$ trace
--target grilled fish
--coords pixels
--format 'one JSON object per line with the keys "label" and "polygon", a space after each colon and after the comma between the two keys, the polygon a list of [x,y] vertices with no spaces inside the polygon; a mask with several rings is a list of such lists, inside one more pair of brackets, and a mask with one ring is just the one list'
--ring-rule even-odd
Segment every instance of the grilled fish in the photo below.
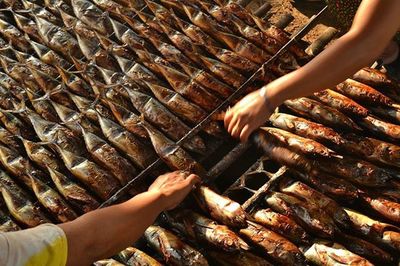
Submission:
{"label": "grilled fish", "polygon": [[131,133],[123,129],[119,125],[112,121],[98,114],[99,123],[105,137],[117,148],[125,153],[129,160],[142,169],[146,168],[146,167],[152,163],[155,158],[155,152],[146,145],[142,143]]}
{"label": "grilled fish", "polygon": [[[150,89],[156,98],[170,110],[182,119],[191,123],[196,124],[202,121],[207,115],[207,114],[203,109],[187,100],[179,94],[172,90],[166,87],[160,85],[147,83],[147,85]],[[209,134],[217,137],[221,136],[223,131],[220,125],[216,121],[212,121],[204,127],[204,131]]]}
{"label": "grilled fish", "polygon": [[114,194],[120,187],[119,182],[109,173],[99,166],[93,162],[85,158],[68,151],[64,150],[57,146],[58,151],[64,163],[67,168],[74,176],[93,190],[102,200],[106,200]]}
{"label": "grilled fish", "polygon": [[11,92],[13,95],[13,96],[22,101],[27,99],[25,91],[18,82],[5,73],[4,73],[0,71],[0,85]]}
{"label": "grilled fish", "polygon": [[163,265],[156,260],[142,251],[136,248],[132,247],[129,247],[119,253],[118,256],[123,258],[123,262],[125,265],[132,266],[159,266]]}
{"label": "grilled fish", "polygon": [[292,184],[287,184],[287,182],[281,182],[280,190],[284,193],[292,195],[301,199],[307,202],[324,211],[334,219],[335,223],[344,228],[350,228],[351,221],[349,217],[342,207],[339,206],[335,201],[321,193],[315,190],[303,183],[298,181],[294,182],[292,179]]}
{"label": "grilled fish", "polygon": [[268,261],[249,252],[245,252],[243,251],[241,252],[229,253],[212,250],[213,251],[208,251],[207,254],[213,258],[218,264],[218,265],[225,266],[271,266],[274,265],[268,262]]}
{"label": "grilled fish", "polygon": [[0,190],[3,197],[5,203],[10,213],[14,219],[22,225],[29,227],[34,227],[38,225],[43,223],[50,222],[41,209],[34,205],[26,194],[16,184],[5,172],[1,171],[0,174]]}
{"label": "grilled fish", "polygon": [[12,45],[16,47],[20,50],[25,52],[29,52],[31,50],[29,44],[25,38],[23,38],[23,33],[17,28],[15,26],[0,18],[0,29],[2,34],[8,41],[12,43]]}
{"label": "grilled fish", "polygon": [[5,213],[1,210],[0,211],[0,232],[2,233],[7,232],[11,232],[21,230],[21,228]]}
{"label": "grilled fish", "polygon": [[379,106],[369,106],[369,108],[372,112],[373,113],[379,117],[383,118],[383,119],[387,120],[396,124],[400,124],[400,111],[398,107],[389,107],[383,106],[385,107]]}
{"label": "grilled fish", "polygon": [[147,132],[149,136],[155,150],[158,155],[171,169],[176,170],[185,170],[199,175],[205,178],[206,174],[205,169],[187,153],[184,149],[177,145],[166,137],[164,135],[149,124],[144,121],[141,124]]}
{"label": "grilled fish", "polygon": [[69,203],[77,209],[82,211],[84,213],[97,209],[99,206],[99,202],[92,196],[90,194],[87,190],[64,175],[56,170],[49,167],[47,169],[51,178],[55,185],[57,189]]}
{"label": "grilled fish", "polygon": [[157,226],[150,226],[144,233],[144,237],[148,243],[158,254],[162,255],[167,264],[172,265],[194,265],[208,265],[207,261],[202,254],[185,243],[183,242],[176,236],[167,230],[161,227]]}
{"label": "grilled fish", "polygon": [[324,266],[345,265],[374,266],[369,261],[349,251],[344,248],[329,247],[325,245],[321,244],[313,244],[304,254],[307,259],[317,265]]}
{"label": "grilled fish", "polygon": [[31,37],[36,38],[34,39],[40,40],[40,36],[35,22],[29,18],[27,18],[27,17],[15,12],[13,12],[13,16],[15,21],[18,28]]}
{"label": "grilled fish", "polygon": [[400,228],[395,226],[372,219],[362,214],[355,211],[349,209],[345,209],[351,220],[353,224],[353,229],[359,233],[365,236],[372,241],[376,243],[385,245],[385,246],[395,250],[400,250]]}
{"label": "grilled fish", "polygon": [[274,192],[266,197],[266,201],[269,206],[274,210],[286,215],[294,220],[307,230],[312,232],[322,237],[327,238],[332,238],[336,230],[338,230],[334,222],[326,212],[322,210],[317,207],[312,205],[297,198],[286,194],[278,192]]}
{"label": "grilled fish", "polygon": [[341,94],[329,89],[320,92],[314,93],[314,97],[318,100],[327,105],[338,110],[343,113],[351,116],[362,117],[366,117],[369,113],[367,109],[355,102],[349,98]]}
{"label": "grilled fish", "polygon": [[353,79],[359,82],[363,83],[372,87],[385,88],[389,88],[398,89],[399,87],[397,82],[392,79],[386,74],[378,70],[371,68],[363,68],[353,75]]}
{"label": "grilled fish", "polygon": [[349,131],[360,130],[360,128],[349,118],[340,112],[335,109],[310,99],[302,97],[297,99],[291,100],[286,100],[283,104],[294,112],[311,119],[317,122],[331,127],[336,128],[344,129]]}
{"label": "grilled fish", "polygon": [[112,120],[113,118],[111,111],[104,106],[99,103],[93,104],[93,101],[92,101],[87,98],[71,93],[67,93],[78,109],[78,110],[93,122],[97,122],[98,121],[97,112],[101,114],[101,116],[105,117]]}
{"label": "grilled fish", "polygon": [[29,40],[30,45],[34,48],[33,49],[38,56],[44,63],[54,66],[59,66],[65,69],[68,69],[71,65],[69,62],[59,55],[57,53],[46,46],[32,40]]}
{"label": "grilled fish", "polygon": [[136,175],[137,171],[128,160],[123,157],[110,145],[105,141],[96,135],[82,128],[82,132],[86,147],[93,158],[100,165],[102,165],[110,171],[118,180],[123,186]]}
{"label": "grilled fish", "polygon": [[82,79],[78,76],[66,70],[61,67],[56,67],[60,76],[62,79],[64,83],[72,93],[77,94],[84,97],[92,97],[94,94],[92,89],[89,84]]}
{"label": "grilled fish", "polygon": [[393,102],[392,100],[376,90],[366,85],[351,79],[347,79],[347,80],[335,87],[337,90],[351,98],[362,103],[373,104],[371,105],[377,104],[387,106],[392,104]]}
{"label": "grilled fish", "polygon": [[6,129],[0,126],[0,142],[9,147],[20,152],[23,148],[19,141],[18,142],[18,137],[17,137]]}
{"label": "grilled fish", "polygon": [[75,16],[87,25],[93,29],[104,35],[108,35],[112,33],[112,29],[110,19],[104,12],[91,2],[86,0],[71,0],[71,5],[72,5]]}
{"label": "grilled fish", "polygon": [[209,188],[204,186],[200,186],[195,192],[194,195],[196,200],[200,207],[214,219],[219,222],[228,226],[239,228],[242,228],[247,226],[246,219],[247,215],[240,205],[236,202],[228,198],[218,194]]}
{"label": "grilled fish", "polygon": [[345,141],[340,134],[330,128],[324,126],[320,124],[312,122],[303,118],[297,117],[292,115],[281,113],[275,113],[270,116],[270,121],[272,125],[279,128],[307,138],[313,139],[321,143],[325,144],[336,145],[340,145],[345,142]]}
{"label": "grilled fish", "polygon": [[372,116],[368,116],[358,121],[360,125],[370,132],[375,134],[376,136],[380,138],[384,138],[393,141],[398,141],[400,138],[400,126],[398,125],[392,124],[378,119]]}
{"label": "grilled fish", "polygon": [[315,141],[305,138],[296,135],[283,130],[271,127],[261,127],[262,131],[269,135],[268,138],[275,138],[282,143],[297,151],[313,156],[332,157],[337,157],[338,155],[333,151],[321,144]]}
{"label": "grilled fish", "polygon": [[284,236],[292,242],[299,245],[304,244],[310,244],[310,236],[305,230],[289,217],[273,211],[269,209],[262,209],[255,212],[253,216],[256,222],[278,233],[283,236]]}
{"label": "grilled fish", "polygon": [[113,259],[103,259],[105,260],[100,260],[93,263],[93,265],[98,266],[123,266],[125,265]]}
{"label": "grilled fish", "polygon": [[182,211],[171,212],[167,215],[172,218],[169,220],[172,226],[177,229],[180,233],[185,234],[192,239],[200,241],[225,251],[231,252],[251,249],[245,242],[226,226],[217,224],[216,222],[194,212],[187,210],[180,210]]}
{"label": "grilled fish", "polygon": [[240,229],[240,234],[253,243],[265,253],[275,261],[281,264],[286,265],[307,265],[305,259],[299,249],[292,243],[285,238],[276,233],[257,224],[252,222],[248,222],[248,226],[246,228]]}
{"label": "grilled fish", "polygon": [[[171,138],[176,141],[182,138],[190,129],[190,128],[183,123],[183,122],[167,109],[159,102],[152,97],[138,91],[131,90],[127,90],[131,101],[134,107],[143,115],[145,119],[156,125],[166,134]],[[206,149],[204,142],[199,136],[195,136],[183,144],[186,148],[196,152],[203,153]]]}
{"label": "grilled fish", "polygon": [[50,22],[55,25],[62,26],[62,22],[60,21],[58,17],[53,14],[41,5],[40,6],[39,1],[19,0],[23,3],[24,9],[31,11],[32,15],[31,16],[35,17],[35,16],[46,20]]}
{"label": "grilled fish", "polygon": [[379,197],[374,197],[364,196],[365,201],[366,201],[371,208],[384,217],[394,222],[399,223],[400,221],[400,203],[395,202]]}

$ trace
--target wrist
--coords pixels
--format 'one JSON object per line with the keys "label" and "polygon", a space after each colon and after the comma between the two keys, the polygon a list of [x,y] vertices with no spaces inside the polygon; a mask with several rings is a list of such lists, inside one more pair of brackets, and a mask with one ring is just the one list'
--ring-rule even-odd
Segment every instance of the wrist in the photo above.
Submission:
{"label": "wrist", "polygon": [[151,190],[143,193],[149,200],[151,203],[159,213],[163,212],[166,208],[165,200],[165,196],[158,190]]}
{"label": "wrist", "polygon": [[277,106],[278,106],[282,103],[278,100],[277,94],[272,91],[274,90],[267,85],[265,85],[259,90],[259,94],[263,99],[265,105],[269,113],[273,113],[273,112]]}

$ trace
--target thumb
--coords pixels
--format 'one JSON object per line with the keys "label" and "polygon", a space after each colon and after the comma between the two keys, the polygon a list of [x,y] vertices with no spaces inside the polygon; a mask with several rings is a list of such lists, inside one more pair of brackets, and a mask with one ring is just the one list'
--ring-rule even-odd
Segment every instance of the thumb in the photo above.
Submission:
{"label": "thumb", "polygon": [[195,186],[201,182],[201,180],[199,176],[194,174],[190,174],[187,179],[188,179],[189,183],[191,186]]}

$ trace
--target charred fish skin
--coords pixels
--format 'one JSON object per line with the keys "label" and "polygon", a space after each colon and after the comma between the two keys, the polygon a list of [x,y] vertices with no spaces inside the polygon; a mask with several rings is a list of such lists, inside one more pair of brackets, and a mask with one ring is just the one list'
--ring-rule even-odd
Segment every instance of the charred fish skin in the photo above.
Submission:
{"label": "charred fish skin", "polygon": [[305,259],[299,249],[292,243],[285,238],[276,233],[257,224],[252,222],[248,222],[248,226],[246,228],[240,229],[240,234],[250,241],[255,244],[262,250],[270,257],[275,261],[283,265],[307,265]]}
{"label": "charred fish skin", "polygon": [[207,261],[202,254],[188,245],[183,242],[176,236],[167,230],[161,227],[157,226],[150,226],[144,233],[144,237],[151,247],[164,257],[165,261],[169,264],[173,265],[192,266],[197,265],[201,266],[205,266],[209,265]]}
{"label": "charred fish skin", "polygon": [[262,209],[255,212],[253,216],[256,222],[284,236],[294,243],[297,244],[309,244],[311,238],[305,230],[289,217],[273,211],[269,209]]}
{"label": "charred fish skin", "polygon": [[65,150],[61,150],[61,148],[57,146],[58,151],[65,165],[70,172],[79,180],[85,184],[93,190],[102,200],[106,200],[114,194],[120,187],[120,185],[116,178],[93,162],[83,157],[77,155]]}
{"label": "charred fish skin", "polygon": [[387,219],[396,223],[400,223],[400,203],[395,202],[381,197],[370,197],[366,195],[364,195],[364,199],[371,208],[376,212]]}
{"label": "charred fish skin", "polygon": [[69,203],[77,209],[85,213],[97,209],[100,205],[98,201],[92,196],[90,194],[87,190],[79,185],[63,174],[49,167],[47,169],[51,178],[57,189]]}
{"label": "charred fish skin", "polygon": [[361,83],[368,85],[372,87],[385,88],[398,89],[399,85],[386,74],[378,70],[371,68],[363,68],[357,72],[353,75],[353,79]]}
{"label": "charred fish skin", "polygon": [[29,227],[34,227],[40,224],[44,223],[49,222],[48,218],[44,214],[41,209],[33,205],[29,198],[6,173],[0,170],[0,190],[4,200],[5,204],[13,218],[18,222],[23,225]]}
{"label": "charred fish skin", "polygon": [[195,191],[194,196],[197,202],[202,209],[209,214],[212,218],[221,223],[234,228],[243,228],[247,226],[247,222],[246,221],[247,215],[243,209],[240,204],[228,198],[218,194],[209,188],[204,186],[201,186]]}
{"label": "charred fish skin", "polygon": [[128,247],[117,255],[121,260],[123,263],[129,266],[162,266],[162,264],[144,252],[136,248],[132,247]]}
{"label": "charred fish skin", "polygon": [[305,253],[305,257],[310,261],[317,265],[321,265],[331,266],[339,264],[342,265],[351,265],[370,266],[374,265],[362,257],[355,254],[349,251],[344,248],[340,248],[329,247],[325,245],[319,244],[313,244]]}
{"label": "charred fish skin", "polygon": [[277,192],[273,192],[265,198],[268,205],[274,210],[288,216],[293,219],[298,223],[304,228],[320,236],[327,238],[332,238],[338,229],[335,225],[334,221],[323,211],[318,208],[318,209],[297,198],[283,193]]}
{"label": "charred fish skin", "polygon": [[400,126],[398,125],[383,121],[375,117],[370,115],[358,121],[359,124],[364,128],[375,135],[379,138],[383,138],[392,141],[397,142],[400,138]]}
{"label": "charred fish skin", "polygon": [[[131,101],[134,106],[145,118],[158,126],[163,132],[176,141],[183,137],[190,129],[190,128],[186,125],[160,103],[152,97],[138,91],[128,90],[128,92]],[[196,152],[203,153],[206,149],[204,141],[198,136],[195,136],[184,144],[184,147]]]}
{"label": "charred fish skin", "polygon": [[214,221],[194,212],[187,210],[181,210],[183,211],[169,212],[168,215],[171,219],[170,220],[171,225],[182,233],[187,235],[191,238],[211,245],[219,249],[231,252],[245,250],[249,250],[250,248],[246,242],[245,242],[225,225],[219,225]]}
{"label": "charred fish skin", "polygon": [[141,124],[147,132],[155,150],[158,155],[172,170],[185,170],[199,175],[203,177],[206,177],[206,172],[202,165],[195,160],[181,147],[166,137],[160,132],[150,125],[144,121]]}
{"label": "charred fish skin", "polygon": [[130,164],[128,160],[123,157],[110,145],[105,141],[96,135],[83,129],[82,132],[86,147],[94,159],[101,165],[108,169],[119,181],[123,186],[137,174],[137,170]]}
{"label": "charred fish skin", "polygon": [[331,127],[336,128],[344,129],[350,131],[359,131],[360,129],[352,120],[340,112],[335,109],[322,104],[316,101],[304,97],[293,100],[288,100],[284,102],[284,105],[295,112],[307,117],[319,123],[324,124]]}
{"label": "charred fish skin", "polygon": [[116,123],[98,114],[99,123],[105,137],[116,147],[127,155],[131,162],[132,162],[140,168],[144,169],[154,161],[156,157],[154,151],[134,137],[133,134],[127,131],[122,128]]}

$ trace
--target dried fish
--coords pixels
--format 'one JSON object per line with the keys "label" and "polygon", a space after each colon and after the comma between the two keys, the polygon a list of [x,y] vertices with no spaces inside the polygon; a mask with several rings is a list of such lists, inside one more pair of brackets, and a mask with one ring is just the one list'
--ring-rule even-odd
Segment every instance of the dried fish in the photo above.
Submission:
{"label": "dried fish", "polygon": [[336,128],[344,129],[349,131],[360,130],[360,128],[349,118],[340,112],[335,109],[310,99],[302,97],[297,99],[291,100],[286,100],[283,104],[296,113],[309,118],[317,122],[331,127]]}
{"label": "dried fish", "polygon": [[363,83],[372,87],[376,87],[384,89],[387,88],[396,89],[400,88],[397,82],[389,77],[388,75],[376,69],[370,68],[363,68],[353,75],[353,79],[359,82]]}
{"label": "dried fish", "polygon": [[71,64],[55,52],[47,47],[43,45],[32,40],[29,40],[30,45],[32,46],[35,52],[41,60],[45,63],[56,67],[57,66],[63,67],[64,69],[68,69],[71,65]]}
{"label": "dried fish", "polygon": [[48,167],[55,170],[56,171],[61,171],[65,168],[63,166],[54,153],[39,143],[34,142],[20,137],[21,140],[24,146],[25,151],[29,158],[31,160],[34,162],[44,170],[46,170]]}
{"label": "dried fish", "polygon": [[313,140],[305,138],[299,136],[283,130],[271,127],[261,127],[261,129],[264,133],[268,135],[267,138],[274,138],[293,149],[296,151],[309,155],[318,157],[338,157],[339,155],[335,152],[331,150],[323,145]]}
{"label": "dried fish", "polygon": [[208,57],[202,56],[201,57],[202,59],[204,64],[209,70],[211,72],[223,80],[228,84],[236,88],[239,88],[246,80],[246,78],[231,67],[228,65],[217,60]]}
{"label": "dried fish", "polygon": [[372,241],[376,242],[376,243],[385,245],[385,246],[395,250],[400,250],[400,228],[395,226],[372,219],[362,214],[355,211],[349,209],[345,209],[351,220],[353,224],[353,229],[359,233],[365,236]]}
{"label": "dried fish", "polygon": [[341,94],[329,89],[323,91],[315,93],[314,96],[315,98],[323,103],[344,113],[351,116],[361,117],[365,117],[368,115],[369,111],[365,108],[352,100],[349,98]]}
{"label": "dried fish", "polygon": [[68,177],[64,175],[56,170],[49,167],[47,169],[51,178],[55,185],[57,189],[69,203],[77,209],[85,213],[97,209],[99,206],[99,202],[92,196],[90,194],[86,189],[76,183]]}
{"label": "dried fish", "polygon": [[400,123],[400,110],[398,107],[398,106],[393,107],[381,106],[370,106],[368,107],[372,112],[373,113],[377,115],[377,116],[394,123],[399,125]]}
{"label": "dried fish", "polygon": [[[145,119],[152,123],[156,125],[166,134],[172,139],[176,141],[182,138],[189,130],[191,129],[187,126],[172,113],[156,100],[150,96],[145,94],[138,91],[131,90],[127,90],[131,101],[134,107],[143,115]],[[205,152],[206,148],[204,141],[198,136],[194,136],[183,144],[184,147],[192,151],[196,152],[201,153]]]}
{"label": "dried fish", "polygon": [[346,142],[345,141],[342,136],[335,131],[330,128],[326,127],[321,124],[315,123],[300,117],[295,116],[283,113],[275,113],[270,116],[270,121],[272,125],[281,129],[286,130],[295,134],[312,139],[324,144],[335,145],[340,145]]}
{"label": "dried fish", "polygon": [[26,93],[32,106],[35,111],[45,119],[52,122],[60,122],[60,120],[54,108],[50,102],[50,101],[45,98],[40,94],[36,93],[29,89],[28,90],[27,88]]}
{"label": "dried fish", "polygon": [[329,247],[325,245],[321,244],[313,244],[304,254],[307,259],[317,265],[326,266],[341,265],[345,265],[374,266],[369,261],[347,250],[343,247]]}
{"label": "dried fish", "polygon": [[102,116],[112,120],[113,118],[111,111],[104,106],[98,103],[94,104],[92,103],[94,102],[86,98],[72,93],[68,93],[69,96],[76,106],[80,112],[90,119],[91,121],[96,122],[98,121],[97,112],[101,114]]}
{"label": "dried fish", "polygon": [[155,154],[153,150],[143,143],[142,143],[131,133],[125,130],[114,122],[98,114],[99,123],[105,137],[117,148],[125,153],[129,160],[142,169],[146,168],[146,167],[152,163],[155,158]]}
{"label": "dried fish", "polygon": [[252,222],[248,222],[248,226],[246,228],[240,229],[240,234],[253,243],[272,259],[280,264],[285,265],[307,265],[305,259],[299,249],[292,243],[285,238],[276,233],[257,224]]}
{"label": "dried fish", "polygon": [[29,54],[28,54],[18,51],[15,50],[15,53],[16,57],[20,63],[26,64],[28,66],[32,68],[34,68],[45,73],[53,78],[57,78],[58,74],[57,70],[53,67],[45,63],[44,63],[39,59]]}
{"label": "dried fish", "polygon": [[[1,210],[0,211],[0,232],[2,233],[7,232],[11,232],[21,230],[21,228],[5,213]],[[1,187],[0,189],[1,191]]]}
{"label": "dried fish", "polygon": [[202,86],[194,81],[187,75],[175,69],[165,66],[159,66],[160,71],[162,72],[164,76],[171,85],[175,91],[186,97],[196,104],[203,108],[207,111],[211,111],[217,107],[222,101],[216,97],[203,88]]}
{"label": "dried fish", "polygon": [[336,85],[336,89],[340,92],[353,99],[362,103],[373,104],[371,105],[377,104],[386,106],[390,106],[393,102],[392,100],[384,95],[373,88],[361,83],[351,79],[348,79],[337,86]]}
{"label": "dried fish", "polygon": [[128,247],[119,253],[117,256],[125,265],[130,266],[162,266],[162,264],[144,252],[136,248],[132,247]]}
{"label": "dried fish", "polygon": [[120,41],[125,44],[132,49],[142,49],[146,47],[145,44],[145,40],[128,27],[115,20],[111,20],[111,24],[116,37]]}
{"label": "dried fish", "polygon": [[144,233],[144,237],[150,246],[160,254],[168,264],[173,265],[180,265],[185,266],[196,265],[200,266],[209,264],[202,254],[182,241],[176,236],[167,230],[161,227],[157,226],[150,226]]}
{"label": "dried fish", "polygon": [[5,204],[13,218],[22,225],[29,227],[34,227],[40,224],[50,222],[41,209],[34,205],[30,199],[28,195],[25,194],[23,190],[16,185],[16,184],[5,172],[1,171],[0,174],[0,190],[4,200]]}
{"label": "dried fish", "polygon": [[9,147],[15,150],[20,151],[23,149],[16,136],[6,129],[0,126],[0,142]]}
{"label": "dried fish", "polygon": [[71,6],[62,0],[44,0],[44,6],[48,8],[53,14],[57,14],[58,15],[61,11],[64,12],[71,14],[73,14],[73,11]]}
{"label": "dried fish", "polygon": [[246,221],[247,215],[242,208],[240,204],[228,198],[218,194],[209,188],[204,186],[200,186],[194,193],[195,198],[201,208],[213,218],[217,221],[228,226],[230,226],[238,228],[242,228],[246,227],[247,223]]}
{"label": "dried fish", "polygon": [[230,253],[222,252],[214,250],[211,251],[211,250],[206,253],[210,256],[219,264],[217,265],[226,266],[270,266],[274,265],[270,263],[264,259],[253,254],[249,252],[240,252]]}
{"label": "dried fish", "polygon": [[296,244],[309,244],[311,239],[308,233],[300,226],[293,220],[287,216],[281,214],[273,211],[269,209],[262,209],[254,213],[254,218],[256,222],[278,233],[283,236],[284,236],[292,242]]}
{"label": "dried fish", "polygon": [[19,30],[15,26],[0,18],[0,27],[1,33],[8,41],[12,43],[12,45],[16,47],[20,50],[25,52],[29,52],[30,48],[29,44],[25,38],[23,38],[23,33]]}
{"label": "dried fish", "polygon": [[93,29],[106,36],[112,33],[112,29],[110,19],[108,15],[91,2],[86,0],[71,0],[71,4],[73,8],[74,13],[78,19],[79,19],[87,25]]}
{"label": "dried fish", "polygon": [[[154,36],[158,37],[157,34],[158,36],[157,32],[159,33],[163,33],[163,31],[158,22],[155,16],[152,15],[147,13],[140,10],[134,10],[134,11],[140,19],[152,29],[156,32],[156,35]],[[134,27],[133,27],[134,29],[136,28]],[[148,38],[148,37],[149,36],[145,37]]]}
{"label": "dried fish", "polygon": [[[158,100],[163,104],[168,107],[171,111],[182,119],[191,123],[196,124],[202,121],[207,115],[207,114],[203,109],[187,100],[179,94],[173,91],[166,87],[160,85],[147,83],[147,85]],[[204,131],[213,136],[220,137],[223,131],[220,125],[216,121],[212,121],[204,127]]]}
{"label": "dried fish", "polygon": [[30,11],[33,15],[31,16],[35,17],[35,16],[48,21],[53,24],[60,26],[62,26],[62,23],[57,16],[56,16],[50,12],[45,8],[42,6],[38,4],[38,1],[20,0],[23,4],[25,9]]}
{"label": "dried fish", "polygon": [[70,56],[78,58],[81,58],[82,56],[77,40],[70,34],[66,31],[60,27],[40,17],[35,16],[35,22],[36,22],[41,39],[52,49],[62,54],[69,59]]}
{"label": "dried fish", "polygon": [[387,139],[391,141],[398,141],[400,138],[400,126],[398,125],[392,124],[378,119],[373,116],[368,116],[358,121],[361,126],[373,133],[378,137]]}
{"label": "dried fish", "polygon": [[[36,40],[40,40],[40,36],[35,22],[32,20],[18,13],[14,12],[13,11],[13,16],[17,26],[20,29],[31,37],[35,38]],[[26,42],[26,41],[27,40],[23,41]]]}
{"label": "dried fish", "polygon": [[288,217],[293,219],[308,231],[312,232],[319,236],[326,238],[332,238],[338,229],[335,224],[332,218],[323,210],[316,206],[312,205],[297,198],[283,193],[277,192],[273,192],[265,198],[268,205],[274,210],[288,216]]}
{"label": "dried fish", "polygon": [[137,170],[133,167],[129,161],[123,157],[110,145],[105,141],[96,135],[82,128],[82,132],[86,147],[89,152],[93,158],[98,164],[102,165],[110,171],[119,181],[121,185],[125,185],[129,181],[137,174]]}
{"label": "dried fish", "polygon": [[60,76],[70,91],[81,96],[86,97],[90,97],[94,95],[92,89],[88,83],[87,83],[82,79],[78,76],[66,70],[61,67],[56,67]]}
{"label": "dried fish", "polygon": [[103,259],[105,260],[100,260],[93,263],[94,266],[123,266],[125,265],[113,259]]}
{"label": "dried fish", "polygon": [[173,227],[181,233],[190,237],[191,239],[200,241],[225,251],[230,252],[245,250],[249,250],[250,248],[246,242],[245,242],[225,225],[219,225],[214,221],[192,211],[186,210],[181,210],[168,213],[169,221]]}
{"label": "dried fish", "polygon": [[97,194],[102,200],[106,200],[114,194],[120,187],[119,183],[112,175],[96,164],[86,158],[77,155],[71,152],[62,149],[58,146],[56,146],[59,153],[65,165],[70,172],[79,180],[85,184]]}
{"label": "dried fish", "polygon": [[400,203],[394,202],[380,197],[376,197],[364,196],[365,201],[367,202],[369,206],[384,217],[394,222],[399,223],[400,221]]}
{"label": "dried fish", "polygon": [[0,120],[5,127],[8,131],[15,135],[20,135],[24,137],[25,138],[32,139],[35,137],[34,133],[29,125],[26,125],[20,118],[15,115],[11,113],[5,112],[0,112]]}
{"label": "dried fish", "polygon": [[181,147],[166,137],[160,132],[150,125],[144,121],[141,124],[147,132],[149,136],[155,150],[158,155],[171,169],[176,170],[185,170],[199,175],[205,178],[206,174],[205,169],[196,161]]}
{"label": "dried fish", "polygon": [[0,71],[0,86],[1,86],[10,91],[13,95],[13,96],[22,101],[23,101],[27,99],[25,89],[21,87],[20,83],[19,83],[8,75],[7,74]]}
{"label": "dried fish", "polygon": [[77,216],[77,215],[59,194],[54,190],[44,183],[38,179],[30,175],[32,189],[39,202],[51,213],[56,220],[62,223],[74,220]]}
{"label": "dried fish", "polygon": [[321,193],[315,190],[303,183],[298,181],[294,182],[292,179],[289,183],[285,182],[281,182],[280,190],[284,193],[290,194],[303,200],[307,202],[324,211],[334,219],[335,223],[344,228],[350,228],[350,219],[344,209],[338,205],[335,201]]}

